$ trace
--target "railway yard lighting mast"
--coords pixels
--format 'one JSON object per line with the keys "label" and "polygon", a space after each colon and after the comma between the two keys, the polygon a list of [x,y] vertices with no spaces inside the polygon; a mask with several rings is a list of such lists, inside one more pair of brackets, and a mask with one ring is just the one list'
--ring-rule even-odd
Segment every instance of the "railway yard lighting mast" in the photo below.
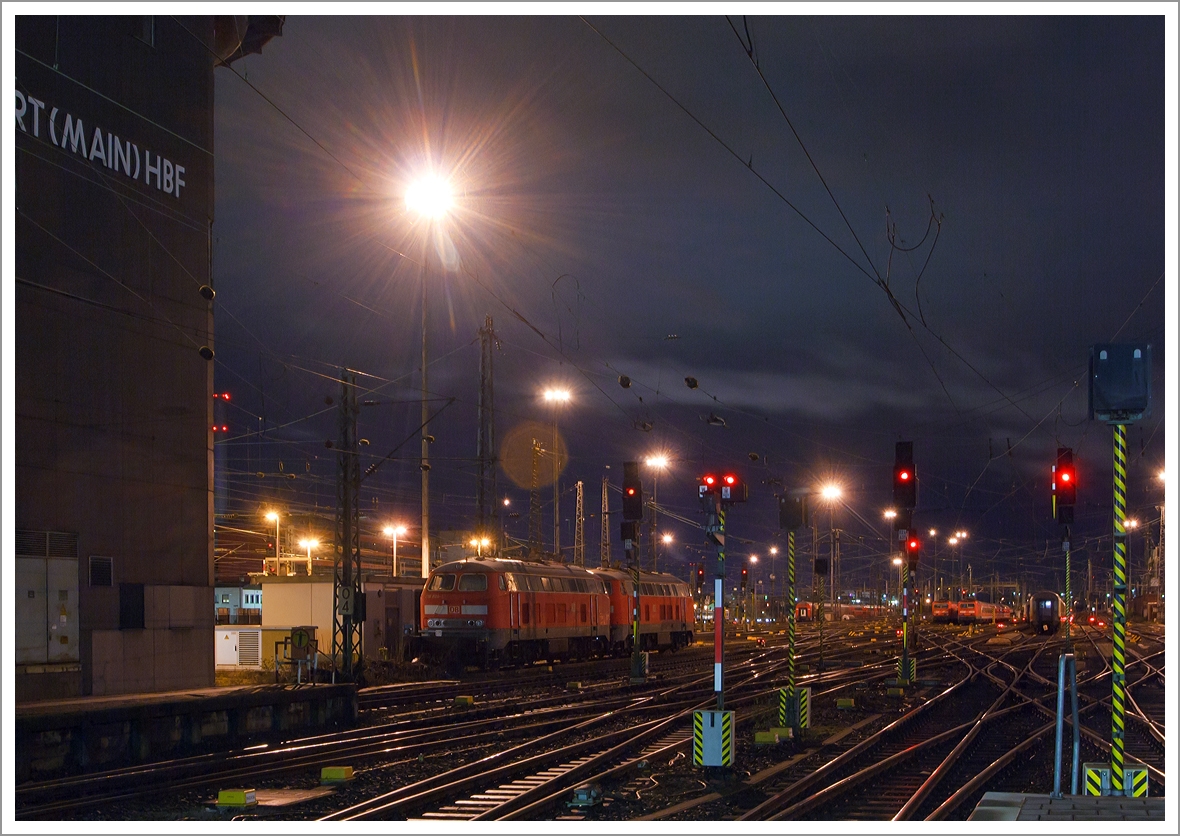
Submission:
{"label": "railway yard lighting mast", "polygon": [[655,471],[651,501],[651,516],[649,520],[649,538],[652,560],[652,571],[658,571],[658,547],[656,535],[657,522],[658,481],[660,473],[668,467],[669,461],[668,456],[661,454],[646,457],[645,464]]}
{"label": "railway yard lighting mast", "polygon": [[[280,536],[280,514],[276,511],[271,510],[265,514],[265,518],[269,521],[274,522],[275,526],[275,574],[279,574],[281,565]],[[264,575],[267,574],[267,559],[264,557]]]}
{"label": "railway yard lighting mast", "polygon": [[312,538],[308,539],[299,540],[299,545],[307,550],[307,573],[310,577],[312,573],[312,549],[319,545],[319,540]]}
{"label": "railway yard lighting mast", "polygon": [[392,576],[398,577],[397,556],[397,539],[399,535],[403,535],[408,531],[404,525],[398,525],[396,526],[387,526],[383,529],[383,533],[387,536],[392,538],[392,549],[391,572]]}
{"label": "railway yard lighting mast", "polygon": [[570,392],[565,389],[548,389],[543,392],[543,400],[553,407],[552,433],[553,443],[553,481],[554,521],[554,552],[556,559],[560,560],[561,551],[560,542],[560,500],[559,481],[560,465],[558,423],[559,409],[569,403],[571,398]]}
{"label": "railway yard lighting mast", "polygon": [[830,587],[830,598],[832,605],[832,618],[838,621],[838,596],[836,588],[838,583],[839,539],[839,530],[834,528],[834,507],[842,495],[842,488],[835,484],[828,484],[821,489],[820,493],[822,498],[827,502],[829,510],[829,529],[830,533],[828,570]]}
{"label": "railway yard lighting mast", "polygon": [[428,388],[428,320],[427,316],[428,288],[428,255],[431,238],[441,237],[441,224],[449,213],[453,203],[451,186],[442,178],[432,172],[411,184],[405,195],[407,209],[417,214],[420,220],[426,224],[428,233],[423,236],[423,257],[421,268],[421,443],[421,578],[428,578],[430,569],[429,520],[429,445],[433,438],[429,433]]}

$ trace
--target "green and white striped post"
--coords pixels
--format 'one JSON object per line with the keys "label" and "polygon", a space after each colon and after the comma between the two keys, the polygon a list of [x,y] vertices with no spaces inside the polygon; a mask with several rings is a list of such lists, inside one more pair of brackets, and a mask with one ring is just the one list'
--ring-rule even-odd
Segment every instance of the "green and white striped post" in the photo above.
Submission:
{"label": "green and white striped post", "polygon": [[1124,732],[1126,693],[1125,667],[1127,570],[1126,561],[1126,430],[1124,424],[1114,424],[1114,580],[1112,610],[1113,618],[1112,677],[1112,716],[1111,775],[1112,789],[1115,795],[1123,795],[1125,748]]}

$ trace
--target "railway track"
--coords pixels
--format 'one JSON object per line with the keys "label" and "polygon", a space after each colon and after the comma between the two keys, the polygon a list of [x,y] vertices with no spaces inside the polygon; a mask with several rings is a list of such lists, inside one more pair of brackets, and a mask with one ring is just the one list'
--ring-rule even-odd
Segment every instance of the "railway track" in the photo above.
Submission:
{"label": "railway track", "polygon": [[[891,626],[859,626],[825,636],[823,668],[815,635],[799,637],[796,681],[813,689],[813,719],[843,727],[823,738],[785,743],[779,758],[749,757],[753,774],[721,776],[691,766],[691,713],[712,706],[710,652],[683,651],[654,660],[648,685],[632,686],[608,664],[597,666],[607,677],[591,678],[592,665],[535,666],[507,686],[502,680],[446,681],[368,689],[360,694],[370,726],[217,755],[208,755],[17,787],[17,819],[68,818],[102,806],[104,818],[153,818],[165,799],[225,786],[262,786],[293,776],[307,777],[330,763],[357,763],[357,785],[300,808],[323,820],[406,819],[431,821],[549,819],[603,820],[638,809],[633,819],[724,819],[933,820],[964,817],[987,789],[1026,789],[1052,770],[1057,651],[1063,643],[1008,634],[1004,645],[991,630],[975,636],[952,630],[925,630],[918,661],[924,687],[911,689],[903,700],[883,694],[895,673]],[[1153,796],[1163,790],[1163,652],[1148,641],[1128,654],[1128,754],[1148,764]],[[770,724],[778,688],[785,684],[786,649],[772,640],[765,647],[735,642],[727,671],[726,708],[736,710],[740,735]],[[1074,634],[1079,655],[1083,761],[1108,758],[1110,679],[1100,632],[1084,629]],[[669,787],[707,784],[702,793],[683,793],[653,811],[660,781]],[[834,711],[836,696],[856,696],[858,714]],[[474,694],[478,704],[460,709],[453,702],[460,694]],[[568,691],[564,685],[580,676],[582,688]]]}

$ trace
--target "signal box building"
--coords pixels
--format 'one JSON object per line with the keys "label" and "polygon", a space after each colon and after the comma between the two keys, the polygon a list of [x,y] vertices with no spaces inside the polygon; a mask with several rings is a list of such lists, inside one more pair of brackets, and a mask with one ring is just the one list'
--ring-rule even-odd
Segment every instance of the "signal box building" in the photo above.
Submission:
{"label": "signal box building", "polygon": [[213,214],[213,72],[218,56],[231,57],[224,36],[249,30],[247,18],[182,17],[17,16],[15,30],[15,219],[15,561],[16,687],[18,701],[213,686],[212,432],[213,332],[211,241]]}

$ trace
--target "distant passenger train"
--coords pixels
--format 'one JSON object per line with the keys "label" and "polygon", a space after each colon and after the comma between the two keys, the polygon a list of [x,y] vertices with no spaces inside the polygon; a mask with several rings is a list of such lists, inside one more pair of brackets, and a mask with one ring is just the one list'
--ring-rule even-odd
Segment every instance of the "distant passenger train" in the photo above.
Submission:
{"label": "distant passenger train", "polygon": [[[559,563],[496,558],[477,558],[447,563],[432,570],[421,597],[420,632],[424,646],[467,662],[489,666],[526,663],[541,659],[580,658],[630,652],[632,641],[632,596],[634,588],[630,573],[619,569],[590,569]],[[640,573],[640,647],[645,650],[676,649],[693,643],[694,605],[688,584],[666,573]]]}
{"label": "distant passenger train", "polygon": [[1066,617],[1066,609],[1063,601],[1056,593],[1049,591],[1043,591],[1030,596],[1026,605],[1026,618],[1032,627],[1033,633],[1050,634],[1055,634]]}
{"label": "distant passenger train", "polygon": [[987,602],[974,600],[960,602],[958,606],[958,621],[963,624],[978,623],[992,623],[1011,619],[1011,609],[1005,605],[998,605]]}

